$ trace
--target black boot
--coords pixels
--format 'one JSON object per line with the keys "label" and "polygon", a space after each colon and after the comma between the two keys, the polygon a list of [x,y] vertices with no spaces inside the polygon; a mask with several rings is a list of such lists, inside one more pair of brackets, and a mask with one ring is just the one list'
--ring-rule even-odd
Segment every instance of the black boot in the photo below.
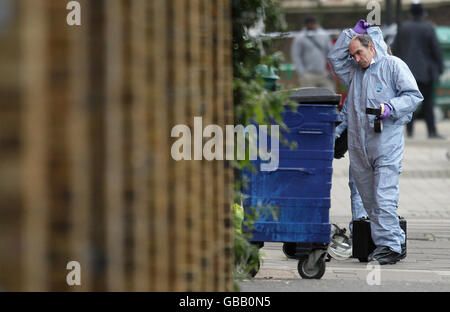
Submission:
{"label": "black boot", "polygon": [[[402,248],[402,253],[398,253],[393,251],[387,247],[385,246],[379,246],[368,256],[368,260],[371,261],[376,261],[381,265],[390,264],[394,264],[400,260],[402,259],[403,252]],[[403,258],[406,257],[406,249],[405,247],[405,252]]]}
{"label": "black boot", "polygon": [[405,258],[406,258],[406,243],[405,243],[401,245],[402,252],[401,252],[399,260],[401,260]]}
{"label": "black boot", "polygon": [[445,139],[447,138],[437,133],[432,133],[428,135],[429,138],[434,139]]}

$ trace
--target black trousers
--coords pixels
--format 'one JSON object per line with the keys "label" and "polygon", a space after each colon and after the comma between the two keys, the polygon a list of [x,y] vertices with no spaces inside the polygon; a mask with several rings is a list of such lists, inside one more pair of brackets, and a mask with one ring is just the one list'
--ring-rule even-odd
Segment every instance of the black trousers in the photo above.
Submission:
{"label": "black trousers", "polygon": [[[422,94],[424,98],[422,105],[422,110],[423,110],[429,136],[436,134],[436,130],[433,106],[434,108],[434,80],[426,83],[421,82],[417,82],[419,89]],[[410,123],[407,124],[407,131],[408,135],[413,135],[413,127],[415,116],[415,112]]]}

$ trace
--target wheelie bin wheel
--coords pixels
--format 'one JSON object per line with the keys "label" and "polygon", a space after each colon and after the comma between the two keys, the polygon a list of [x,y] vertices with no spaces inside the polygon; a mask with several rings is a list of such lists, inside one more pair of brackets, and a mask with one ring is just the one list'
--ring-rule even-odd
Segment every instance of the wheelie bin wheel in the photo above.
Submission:
{"label": "wheelie bin wheel", "polygon": [[297,259],[295,258],[296,248],[297,244],[295,243],[290,242],[286,242],[284,243],[282,248],[283,252],[287,258],[292,259]]}
{"label": "wheelie bin wheel", "polygon": [[303,279],[320,279],[324,275],[326,267],[325,261],[325,257],[321,256],[317,261],[314,261],[313,257],[307,257],[309,258],[299,260],[298,265],[298,271],[300,275]]}
{"label": "wheelie bin wheel", "polygon": [[358,258],[359,262],[368,262],[368,258],[366,257],[362,257]]}

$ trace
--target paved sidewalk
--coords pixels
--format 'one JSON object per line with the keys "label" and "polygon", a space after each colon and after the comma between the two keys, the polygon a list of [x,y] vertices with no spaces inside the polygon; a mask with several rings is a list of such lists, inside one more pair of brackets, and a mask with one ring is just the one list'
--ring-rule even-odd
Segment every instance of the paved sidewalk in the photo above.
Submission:
{"label": "paved sidewalk", "polygon": [[[370,286],[366,278],[373,276],[374,268],[371,264],[361,263],[356,259],[341,261],[332,260],[328,262],[325,274],[321,280],[301,280],[297,271],[297,261],[287,259],[281,250],[281,243],[266,243],[262,251],[264,255],[262,267],[253,281],[245,281],[241,283],[242,291],[450,291],[450,120],[441,121],[437,126],[440,133],[446,136],[447,140],[427,139],[424,121],[420,120],[415,123],[415,137],[411,139],[407,137],[403,163],[403,171],[400,177],[400,201],[399,214],[407,218],[408,254],[406,259],[394,265],[381,266],[380,277],[381,285]],[[346,158],[334,161],[330,215],[331,221],[347,228],[350,220],[350,194],[348,186],[348,168],[349,162],[347,153]]]}

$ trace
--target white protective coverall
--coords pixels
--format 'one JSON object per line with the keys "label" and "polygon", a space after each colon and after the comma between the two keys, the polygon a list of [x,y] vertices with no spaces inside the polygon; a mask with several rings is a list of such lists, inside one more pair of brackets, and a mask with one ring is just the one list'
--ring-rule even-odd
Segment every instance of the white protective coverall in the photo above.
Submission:
{"label": "white protective coverall", "polygon": [[[401,59],[387,54],[387,47],[383,39],[382,33],[379,27],[371,27],[366,30],[374,42],[376,54],[371,65],[366,69],[361,68],[349,55],[349,45],[352,38],[357,35],[352,28],[343,31],[328,55],[328,60],[333,71],[348,89],[347,117],[348,135],[348,147],[352,173],[371,222],[372,239],[377,247],[382,246],[389,247],[393,252],[401,253],[401,246],[405,241],[405,234],[400,227],[397,213],[399,197],[399,176],[404,147],[403,125],[411,120],[412,114],[423,99],[414,77],[408,67]],[[380,103],[387,103],[392,109],[390,118],[383,122],[384,127],[381,133],[375,133],[374,128],[375,115],[366,115],[366,107],[373,108],[379,108]]]}
{"label": "white protective coverall", "polygon": [[[357,189],[356,184],[351,172],[351,165],[349,168],[349,182],[348,184],[350,189],[351,201],[351,205],[352,219],[349,224],[350,233],[353,233],[353,221],[368,216],[363,204],[361,197]],[[347,108],[348,98],[346,98],[343,104],[342,110],[339,114],[343,121],[336,127],[336,135],[340,136],[347,127]]]}

